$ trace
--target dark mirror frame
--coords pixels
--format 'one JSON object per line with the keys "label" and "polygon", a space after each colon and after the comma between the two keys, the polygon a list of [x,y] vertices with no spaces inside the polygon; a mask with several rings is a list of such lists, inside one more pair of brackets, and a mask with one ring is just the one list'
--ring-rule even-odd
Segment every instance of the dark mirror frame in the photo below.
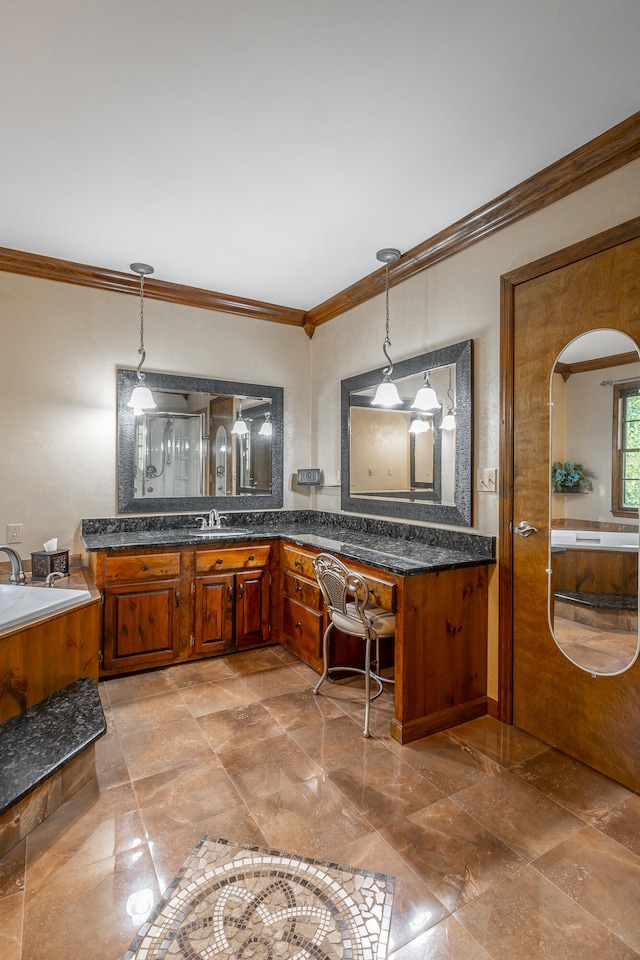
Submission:
{"label": "dark mirror frame", "polygon": [[283,507],[284,433],[284,391],[282,387],[159,373],[145,372],[145,383],[150,389],[217,394],[247,398],[263,398],[271,401],[272,439],[272,483],[271,494],[249,494],[245,496],[159,498],[148,500],[134,498],[135,463],[135,417],[132,410],[127,404],[137,379],[136,371],[118,368],[117,373],[117,459],[118,513],[178,513],[196,511],[208,511],[213,508],[222,512],[279,509]]}
{"label": "dark mirror frame", "polygon": [[456,453],[455,468],[456,484],[454,505],[427,501],[413,502],[355,497],[350,495],[350,397],[352,392],[375,386],[382,381],[383,367],[343,380],[341,384],[341,507],[343,511],[422,521],[471,526],[472,520],[473,430],[473,340],[466,340],[394,364],[392,378],[396,380],[452,364],[456,364]]}

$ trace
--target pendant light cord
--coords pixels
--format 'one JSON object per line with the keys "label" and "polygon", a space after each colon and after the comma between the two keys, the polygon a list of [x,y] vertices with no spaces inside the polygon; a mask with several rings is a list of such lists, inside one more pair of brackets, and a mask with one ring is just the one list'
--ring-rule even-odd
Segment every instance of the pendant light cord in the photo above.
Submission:
{"label": "pendant light cord", "polygon": [[144,347],[144,274],[140,272],[140,346],[138,353],[141,357],[136,371],[137,377],[139,381],[144,381],[146,375],[140,371],[146,357],[146,353]]}
{"label": "pendant light cord", "polygon": [[386,261],[385,268],[385,278],[386,296],[385,300],[386,312],[386,333],[383,345],[383,351],[388,361],[388,366],[383,371],[383,376],[390,378],[393,370],[393,364],[387,348],[391,346],[391,342],[389,338],[389,263]]}

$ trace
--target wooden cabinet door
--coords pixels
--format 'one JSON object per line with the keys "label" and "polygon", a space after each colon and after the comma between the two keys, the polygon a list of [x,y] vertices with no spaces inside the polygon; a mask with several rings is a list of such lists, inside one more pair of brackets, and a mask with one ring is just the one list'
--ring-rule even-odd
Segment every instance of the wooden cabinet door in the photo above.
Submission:
{"label": "wooden cabinet door", "polygon": [[234,574],[220,574],[204,577],[197,577],[195,583],[195,618],[194,653],[221,653],[229,651],[233,644]]}
{"label": "wooden cabinet door", "polygon": [[324,626],[323,616],[321,612],[308,607],[287,596],[283,602],[283,629],[285,646],[314,669],[320,670],[322,663],[322,641]]}
{"label": "wooden cabinet door", "polygon": [[179,656],[179,597],[180,579],[110,586],[105,589],[104,630],[104,669],[124,668],[130,669],[158,662],[166,662]]}
{"label": "wooden cabinet door", "polygon": [[259,569],[240,572],[236,574],[236,626],[235,637],[237,646],[252,645],[269,642],[269,582],[268,571],[264,569]]}

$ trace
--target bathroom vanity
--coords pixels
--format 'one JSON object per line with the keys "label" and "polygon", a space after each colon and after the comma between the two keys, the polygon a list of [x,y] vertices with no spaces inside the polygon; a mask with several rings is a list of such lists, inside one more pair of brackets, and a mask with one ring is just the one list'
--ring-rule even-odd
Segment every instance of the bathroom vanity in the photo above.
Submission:
{"label": "bathroom vanity", "polygon": [[[396,614],[396,634],[391,658],[395,668],[395,714],[390,734],[403,744],[486,713],[487,600],[488,568],[494,561],[491,539],[432,529],[434,543],[380,534],[385,525],[378,521],[373,533],[310,520],[296,524],[276,514],[247,531],[219,530],[207,534],[195,529],[141,530],[94,533],[82,529],[91,572],[105,599],[101,676],[110,676],[156,666],[189,661],[280,642],[317,671],[321,671],[322,639],[327,620],[312,566],[314,556],[324,551],[337,555],[367,578],[375,603]],[[361,666],[362,651],[353,640],[339,635],[332,647]]]}

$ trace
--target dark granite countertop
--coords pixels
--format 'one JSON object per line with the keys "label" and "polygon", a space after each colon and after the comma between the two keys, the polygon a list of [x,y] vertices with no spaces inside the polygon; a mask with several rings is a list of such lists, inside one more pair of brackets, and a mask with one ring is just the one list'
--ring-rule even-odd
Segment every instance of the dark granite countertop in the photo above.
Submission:
{"label": "dark granite countertop", "polygon": [[106,723],[95,680],[88,678],[81,678],[0,725],[0,815],[22,799],[106,732]]}
{"label": "dark granite countertop", "polygon": [[[305,512],[233,515],[231,525],[209,535],[199,533],[191,518],[145,518],[83,521],[83,539],[88,552],[102,551],[113,552],[154,547],[189,546],[214,546],[218,544],[281,540],[325,551],[399,575],[410,575],[495,563],[494,538],[459,531],[328,514]],[[169,525],[181,521],[183,526]],[[163,519],[167,526],[161,527]]]}

